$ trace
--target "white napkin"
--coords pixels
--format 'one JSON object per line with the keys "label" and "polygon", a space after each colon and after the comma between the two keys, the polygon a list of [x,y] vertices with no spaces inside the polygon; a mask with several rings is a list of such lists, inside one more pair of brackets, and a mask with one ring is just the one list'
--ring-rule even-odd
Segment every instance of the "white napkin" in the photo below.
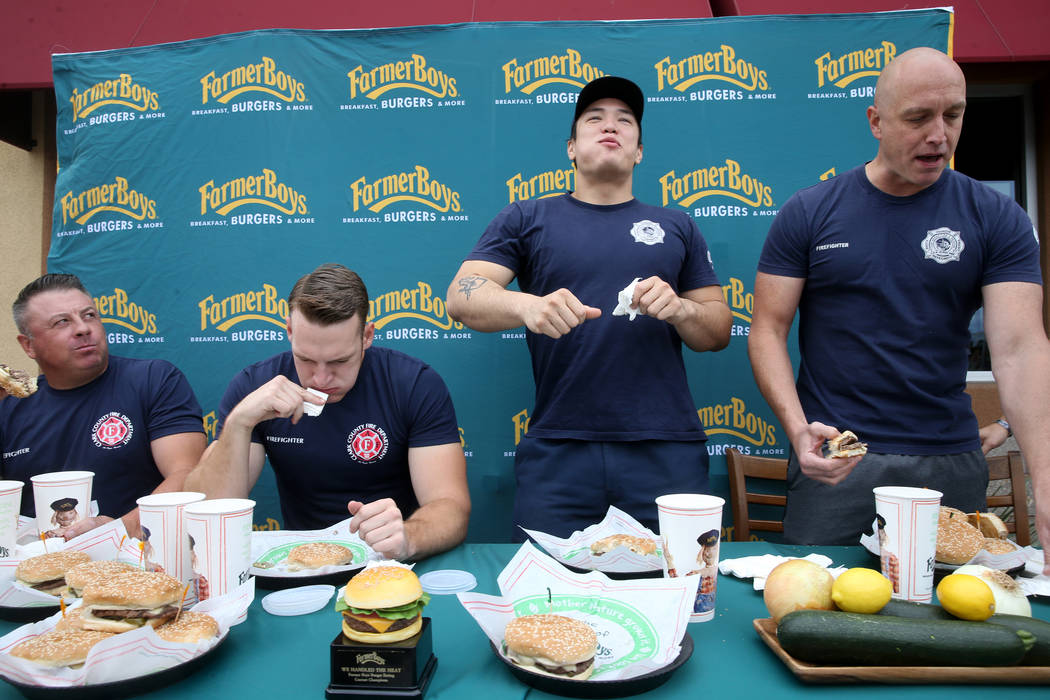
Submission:
{"label": "white napkin", "polygon": [[611,315],[618,316],[629,315],[629,320],[633,321],[637,315],[641,313],[638,309],[631,306],[636,285],[642,278],[635,278],[628,286],[618,293],[618,302]]}
{"label": "white napkin", "polygon": [[[765,581],[770,571],[781,563],[798,557],[781,556],[770,554],[751,556],[719,561],[719,572],[724,575],[732,575],[739,578],[754,578],[754,590],[764,590]],[[832,560],[827,556],[813,553],[801,558],[812,562],[827,569],[835,578],[848,568],[843,566],[831,568]]]}
{"label": "white napkin", "polygon": [[[314,404],[303,400],[304,415],[315,417],[319,416],[323,410],[324,404]],[[321,399],[327,402],[328,394],[312,388],[307,388],[308,392]]]}

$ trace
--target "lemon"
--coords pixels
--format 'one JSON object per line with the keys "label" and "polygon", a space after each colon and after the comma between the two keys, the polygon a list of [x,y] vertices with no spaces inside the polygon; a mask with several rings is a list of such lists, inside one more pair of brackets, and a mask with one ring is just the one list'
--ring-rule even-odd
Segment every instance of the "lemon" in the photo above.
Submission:
{"label": "lemon", "polygon": [[942,607],[956,617],[967,620],[981,621],[990,617],[995,611],[995,599],[991,588],[982,580],[978,577],[966,574],[952,574],[943,578],[936,588],[938,599]]}
{"label": "lemon", "polygon": [[890,600],[892,593],[892,586],[889,580],[879,572],[872,569],[858,567],[849,569],[838,576],[832,587],[832,599],[839,609],[849,612],[873,614],[882,609]]}

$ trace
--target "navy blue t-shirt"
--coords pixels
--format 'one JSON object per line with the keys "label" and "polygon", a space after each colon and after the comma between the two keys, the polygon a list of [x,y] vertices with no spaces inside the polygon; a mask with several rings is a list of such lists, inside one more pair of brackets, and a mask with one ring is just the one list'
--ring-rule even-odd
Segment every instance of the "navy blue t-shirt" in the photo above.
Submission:
{"label": "navy blue t-shirt", "polygon": [[493,262],[514,271],[521,291],[540,297],[565,287],[584,304],[603,310],[600,318],[589,320],[559,339],[527,332],[536,389],[536,402],[529,426],[529,436],[607,441],[706,439],[688,386],[682,356],[682,341],[672,324],[642,315],[630,321],[627,316],[612,316],[618,293],[636,278],[660,277],[679,294],[719,283],[704,239],[686,212],[647,205],[635,200],[612,206],[592,205],[567,195],[511,203],[492,221],[467,259]]}
{"label": "navy blue t-shirt", "polygon": [[[296,425],[282,418],[261,422],[253,431],[252,442],[262,444],[275,473],[286,529],[321,529],[348,517],[347,504],[351,499],[367,503],[381,498],[392,497],[406,519],[418,508],[408,467],[408,448],[460,443],[455,413],[448,390],[439,375],[429,365],[395,350],[373,346],[367,350],[354,387],[341,401],[325,405],[319,417],[304,416]],[[241,399],[279,374],[299,384],[292,353],[287,351],[243,369],[232,379],[220,404],[218,422],[220,431],[228,414]]]}
{"label": "navy blue t-shirt", "polygon": [[799,343],[801,359],[797,387],[806,418],[855,431],[875,452],[905,454],[951,454],[979,448],[978,428],[965,387],[969,345],[969,321],[982,303],[982,286],[1009,281],[1041,283],[1038,240],[1031,221],[1014,201],[955,171],[946,170],[935,184],[912,196],[897,197],[881,192],[868,181],[863,166],[798,192],[781,209],[770,230],[758,267],[759,272],[806,279],[799,307]]}
{"label": "navy blue t-shirt", "polygon": [[171,434],[204,433],[200,407],[184,375],[168,361],[124,358],[110,355],[106,371],[87,385],[68,390],[53,390],[42,375],[38,380],[38,391],[26,399],[6,398],[0,401],[0,476],[25,482],[20,512],[30,517],[35,512],[30,476],[55,471],[85,470],[94,472],[92,494],[102,514],[117,518],[136,508],[136,499],[151,493],[164,479],[152,457],[150,442]]}

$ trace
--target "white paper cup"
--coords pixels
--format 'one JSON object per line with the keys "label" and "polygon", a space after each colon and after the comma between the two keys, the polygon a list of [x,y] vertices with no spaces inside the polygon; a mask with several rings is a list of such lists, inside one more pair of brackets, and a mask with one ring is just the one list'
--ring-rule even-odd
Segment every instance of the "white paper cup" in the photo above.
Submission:
{"label": "white paper cup", "polygon": [[164,492],[145,496],[137,499],[140,523],[143,530],[143,561],[147,571],[160,571],[177,578],[185,584],[193,579],[190,548],[183,520],[183,510],[186,505],[204,500],[207,495],[196,492]]}
{"label": "white paper cup", "polygon": [[718,556],[724,498],[701,494],[669,494],[656,498],[660,531],[663,544],[664,577],[702,575],[690,622],[703,622],[713,618],[718,571]]}
{"label": "white paper cup", "polygon": [[0,480],[0,558],[7,558],[13,555],[17,537],[18,519],[21,506],[22,491],[25,482],[13,480]]}
{"label": "white paper cup", "polygon": [[930,489],[908,487],[884,486],[873,488],[877,518],[877,534],[880,545],[881,572],[893,583],[893,598],[930,603],[932,596],[937,530],[941,492]]}
{"label": "white paper cup", "polygon": [[254,501],[247,499],[215,499],[191,503],[183,507],[183,519],[191,550],[191,564],[197,597],[201,601],[228,593],[248,579],[251,562],[251,538]]}
{"label": "white paper cup", "polygon": [[94,473],[89,471],[62,471],[32,476],[36,520],[38,532],[45,534],[65,528],[90,515],[92,484]]}

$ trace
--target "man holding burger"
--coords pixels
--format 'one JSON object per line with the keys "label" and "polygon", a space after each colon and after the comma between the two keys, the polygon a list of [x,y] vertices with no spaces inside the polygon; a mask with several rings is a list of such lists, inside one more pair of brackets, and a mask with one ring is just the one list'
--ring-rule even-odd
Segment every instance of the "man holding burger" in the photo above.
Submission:
{"label": "man holding burger", "polygon": [[[325,264],[298,280],[289,295],[287,332],[292,349],[246,368],[231,381],[217,413],[221,432],[186,481],[186,487],[216,497],[246,497],[257,480],[267,456],[275,472],[285,527],[296,530],[324,528],[352,514],[350,529],[386,558],[416,560],[454,547],[465,538],[470,508],[465,461],[451,398],[441,378],[427,364],[389,348],[373,347],[374,325],[367,321],[369,302],[366,287],[358,275],[340,264]],[[304,414],[307,404],[324,409],[316,417]]]}

